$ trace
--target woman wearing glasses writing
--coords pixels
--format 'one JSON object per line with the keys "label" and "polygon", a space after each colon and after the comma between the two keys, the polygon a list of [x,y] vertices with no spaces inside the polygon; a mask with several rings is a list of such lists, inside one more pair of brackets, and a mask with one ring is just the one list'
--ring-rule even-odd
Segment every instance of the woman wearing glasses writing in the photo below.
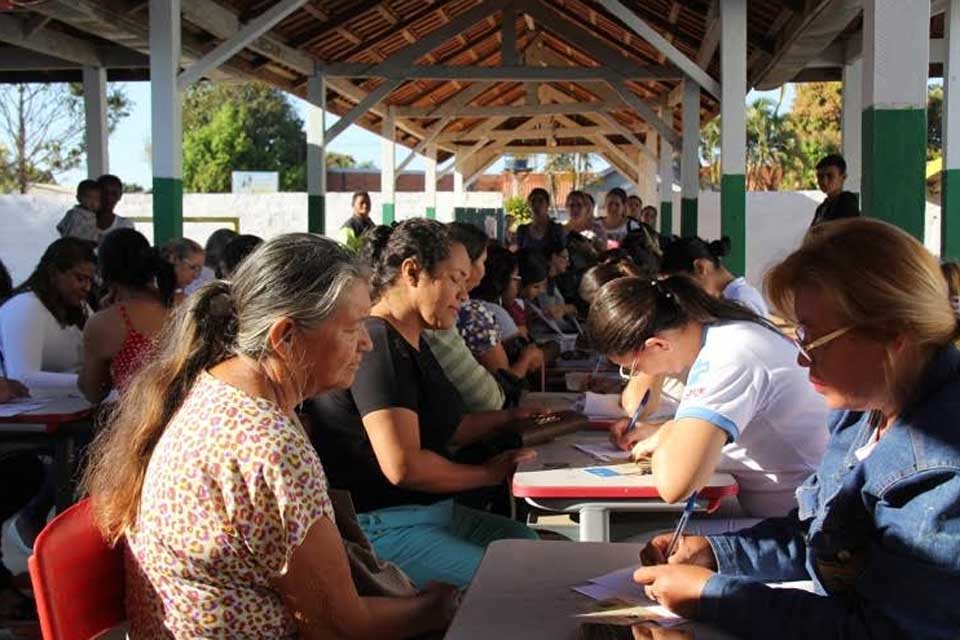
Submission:
{"label": "woman wearing glasses writing", "polygon": [[[752,528],[724,536],[686,537],[665,564],[642,568],[634,575],[651,596],[673,609],[717,625],[742,638],[956,638],[960,623],[956,597],[960,576],[960,354],[952,343],[960,332],[935,258],[907,233],[877,220],[859,219],[827,223],[812,230],[802,246],[767,276],[767,290],[777,309],[800,326],[800,364],[807,368],[814,387],[836,411],[830,419],[831,440],[819,469],[797,490],[797,508],[786,517],[766,520]],[[767,587],[762,582],[812,579],[817,593]],[[659,536],[644,550],[646,564],[663,563],[664,540]]]}
{"label": "woman wearing glasses writing", "polygon": [[669,502],[681,501],[702,487],[716,470],[732,474],[740,484],[739,509],[729,507],[725,515],[756,518],[786,515],[795,505],[794,491],[819,463],[829,437],[826,428],[827,410],[797,363],[796,349],[793,343],[765,320],[735,302],[711,296],[689,277],[673,276],[659,281],[637,278],[621,278],[604,285],[593,301],[589,322],[592,344],[631,375],[686,377],[686,384],[674,419],[661,426],[636,429],[646,437],[634,446],[634,457],[651,456],[656,485],[662,497]]}

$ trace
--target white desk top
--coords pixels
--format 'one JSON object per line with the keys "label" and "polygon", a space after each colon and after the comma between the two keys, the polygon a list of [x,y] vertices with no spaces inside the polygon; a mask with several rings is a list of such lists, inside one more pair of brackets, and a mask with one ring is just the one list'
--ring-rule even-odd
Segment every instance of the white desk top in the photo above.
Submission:
{"label": "white desk top", "polygon": [[[582,431],[555,440],[537,448],[538,458],[520,464],[514,476],[512,487],[514,496],[538,498],[571,498],[600,499],[659,498],[652,475],[639,473],[637,465],[631,462],[619,464],[605,464],[572,447],[573,443],[594,442],[599,443],[607,441],[607,433]],[[723,473],[713,474],[707,485],[700,492],[701,497],[713,501],[729,495],[736,495],[738,486],[733,476]],[[610,475],[596,475],[586,469],[610,469]],[[555,464],[568,464],[567,468],[548,468]]]}
{"label": "white desk top", "polygon": [[[569,588],[602,574],[637,563],[641,544],[513,540],[501,540],[490,545],[446,636],[447,640],[575,640],[579,621],[571,616],[589,610],[591,600]],[[694,630],[696,640],[732,640],[731,636],[698,624],[691,624],[679,627]]]}

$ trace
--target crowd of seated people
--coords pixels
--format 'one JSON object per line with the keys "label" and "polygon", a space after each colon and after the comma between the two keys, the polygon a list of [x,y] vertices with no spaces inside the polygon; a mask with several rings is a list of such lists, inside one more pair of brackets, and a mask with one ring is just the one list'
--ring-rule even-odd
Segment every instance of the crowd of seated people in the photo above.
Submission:
{"label": "crowd of seated people", "polygon": [[[552,218],[549,193],[539,188],[529,193],[530,220],[498,240],[472,224],[414,218],[386,227],[371,222],[369,193],[353,194],[353,215],[335,241],[309,234],[286,234],[267,239],[220,229],[205,244],[179,237],[158,249],[114,211],[123,189],[112,175],[79,186],[78,199],[30,276],[16,286],[0,268],[0,403],[67,388],[110,407],[85,451],[81,494],[92,498],[94,522],[107,540],[124,548],[130,637],[415,637],[444,630],[492,541],[541,537],[517,517],[505,485],[518,464],[536,456],[503,428],[539,411],[516,406],[523,393],[544,383],[544,372],[570,338],[619,366],[621,409],[641,420],[633,429],[624,418],[609,428],[612,443],[649,463],[655,485],[664,502],[683,503],[720,471],[734,476],[740,491],[713,514],[695,517],[677,546],[651,531],[636,578],[650,598],[685,616],[702,620],[742,637],[946,638],[960,625],[950,599],[960,572],[956,506],[960,490],[959,400],[960,267],[939,263],[916,240],[888,224],[867,219],[819,220],[796,250],[768,271],[763,293],[725,266],[730,239],[679,238],[656,231],[657,211],[617,187],[602,197],[605,217],[596,219],[591,195],[575,190],[566,199],[567,223]],[[26,552],[51,513],[54,488],[45,450],[0,451],[0,481],[18,485],[0,503],[5,535]],[[0,567],[0,619],[33,615],[16,578]],[[813,579],[818,595],[763,583]],[[795,338],[770,321],[770,308],[794,327]]]}

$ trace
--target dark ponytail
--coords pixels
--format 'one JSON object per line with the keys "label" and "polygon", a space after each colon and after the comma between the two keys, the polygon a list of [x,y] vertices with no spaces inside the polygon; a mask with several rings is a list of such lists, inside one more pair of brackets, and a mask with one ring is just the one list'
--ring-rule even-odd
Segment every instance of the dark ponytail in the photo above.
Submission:
{"label": "dark ponytail", "polygon": [[173,265],[161,256],[161,252],[152,247],[144,236],[135,230],[126,228],[111,231],[104,237],[99,250],[101,276],[105,285],[120,285],[140,289],[148,288],[155,282],[163,305],[172,306],[177,284]]}
{"label": "dark ponytail", "polygon": [[616,279],[603,286],[592,301],[588,324],[588,334],[595,349],[605,354],[620,355],[639,350],[646,340],[661,331],[680,327],[692,322],[704,324],[726,321],[743,321],[756,323],[779,334],[779,330],[768,321],[738,303],[709,295],[696,282],[685,276],[677,275],[661,280],[652,280],[634,277]]}
{"label": "dark ponytail", "polygon": [[450,232],[445,225],[434,220],[415,218],[406,220],[392,227],[380,226],[370,230],[363,235],[363,244],[361,250],[361,259],[371,270],[371,287],[373,300],[378,300],[386,289],[396,282],[401,266],[406,259],[413,259],[423,269],[432,274],[437,264],[449,257],[451,240]]}
{"label": "dark ponytail", "polygon": [[722,258],[730,253],[731,243],[730,239],[725,236],[719,240],[715,240],[709,243],[698,237],[679,238],[671,242],[664,250],[661,265],[661,272],[666,275],[681,274],[691,274],[695,272],[695,261],[701,259],[709,260],[715,267],[720,267]]}

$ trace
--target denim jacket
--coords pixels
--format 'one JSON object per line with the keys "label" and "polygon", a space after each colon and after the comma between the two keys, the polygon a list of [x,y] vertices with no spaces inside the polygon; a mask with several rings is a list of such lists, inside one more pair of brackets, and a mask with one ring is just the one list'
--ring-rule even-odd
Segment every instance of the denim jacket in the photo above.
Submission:
{"label": "denim jacket", "polygon": [[[960,639],[960,353],[952,345],[939,351],[923,376],[913,399],[866,459],[860,461],[854,453],[868,443],[873,431],[868,413],[838,412],[831,417],[831,440],[818,471],[797,489],[798,508],[783,518],[769,519],[741,532],[708,538],[718,562],[719,572],[708,580],[702,593],[698,618],[746,638],[886,639],[901,638]],[[813,579],[817,593],[766,587],[763,582],[805,580]]]}

